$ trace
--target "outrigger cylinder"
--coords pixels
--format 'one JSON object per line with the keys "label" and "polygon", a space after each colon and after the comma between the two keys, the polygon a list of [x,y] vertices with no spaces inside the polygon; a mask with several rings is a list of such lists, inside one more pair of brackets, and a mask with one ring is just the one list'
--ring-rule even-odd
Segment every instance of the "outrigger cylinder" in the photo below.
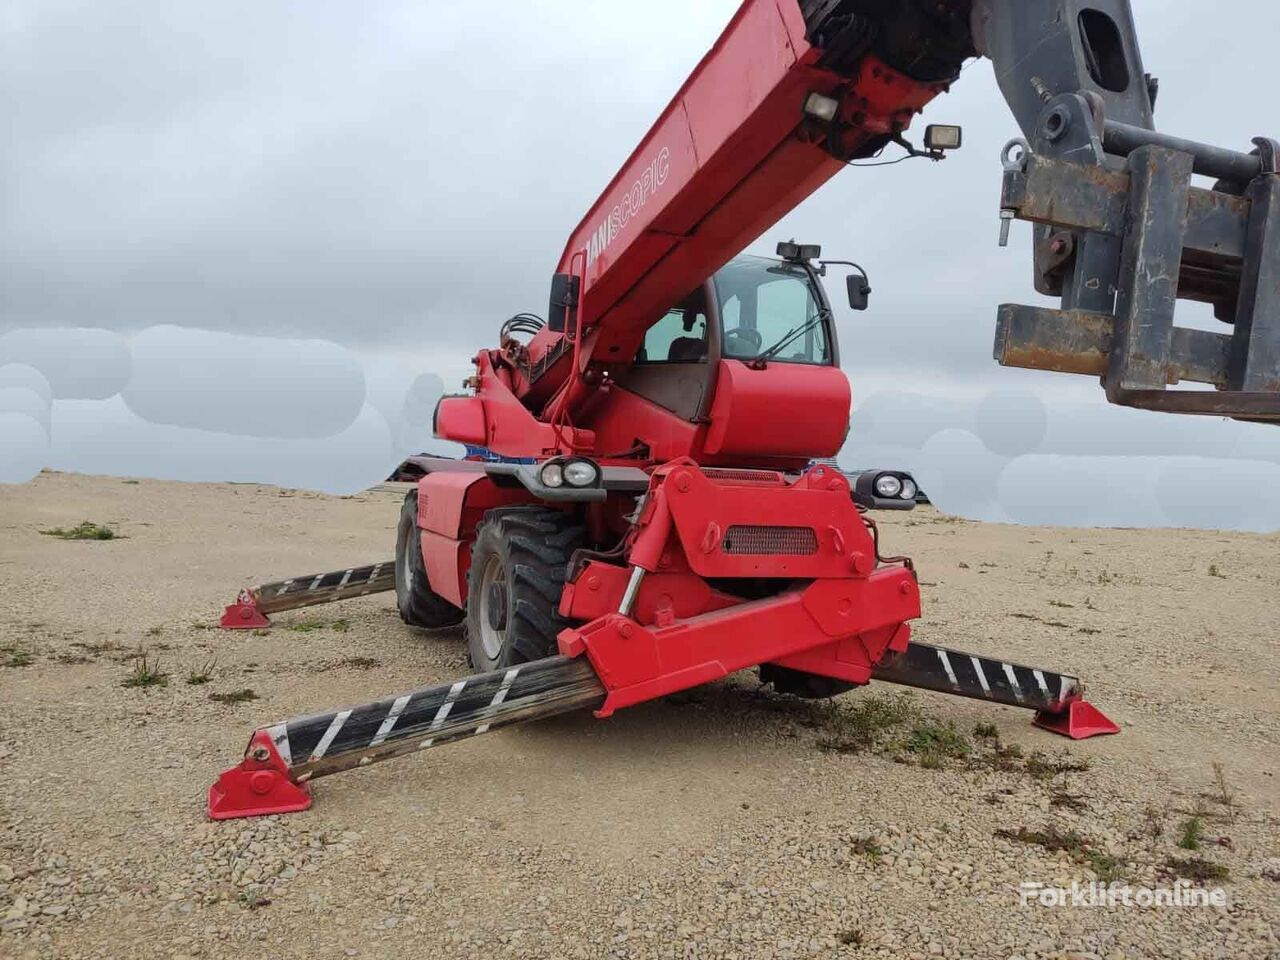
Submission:
{"label": "outrigger cylinder", "polygon": [[395,589],[395,562],[390,560],[365,566],[323,573],[305,575],[243,589],[233,604],[227,606],[220,620],[220,627],[224,629],[259,629],[271,626],[266,614],[382,592]]}
{"label": "outrigger cylinder", "polygon": [[[311,806],[310,780],[479,734],[511,724],[603,705],[607,690],[585,657],[554,656],[346,709],[289,720],[255,731],[241,764],[223,773],[208,793],[209,817],[218,820],[303,810]],[[1083,686],[1077,678],[912,641],[905,653],[889,655],[873,672],[876,679],[1037,710],[1036,724],[1074,738],[1118,732],[1118,728],[1083,700]]]}

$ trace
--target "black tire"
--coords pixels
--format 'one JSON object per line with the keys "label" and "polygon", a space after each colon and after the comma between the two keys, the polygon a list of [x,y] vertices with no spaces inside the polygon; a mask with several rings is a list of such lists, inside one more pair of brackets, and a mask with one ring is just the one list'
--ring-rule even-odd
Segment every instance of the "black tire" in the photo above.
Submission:
{"label": "black tire", "polygon": [[556,654],[556,635],[569,623],[557,613],[571,554],[583,544],[584,530],[578,518],[566,512],[534,504],[487,511],[472,548],[466,614],[466,630],[470,662],[475,672],[488,672]]}
{"label": "black tire", "polygon": [[417,517],[418,511],[418,492],[414,490],[406,494],[398,524],[395,567],[397,605],[402,621],[412,626],[433,629],[456,625],[462,621],[464,612],[431,590],[422,555]]}
{"label": "black tire", "polygon": [[840,695],[853,689],[858,685],[851,682],[783,667],[772,664],[762,664],[759,669],[761,683],[771,684],[778,693],[787,694],[804,699],[825,699]]}

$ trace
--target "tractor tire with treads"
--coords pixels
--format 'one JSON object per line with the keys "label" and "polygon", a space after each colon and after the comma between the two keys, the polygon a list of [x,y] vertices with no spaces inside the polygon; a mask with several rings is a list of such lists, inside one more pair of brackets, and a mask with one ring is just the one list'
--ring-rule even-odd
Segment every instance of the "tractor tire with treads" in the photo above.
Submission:
{"label": "tractor tire with treads", "polygon": [[569,623],[557,613],[570,557],[583,543],[584,529],[577,516],[538,504],[489,510],[479,527],[471,553],[466,614],[466,630],[470,663],[476,672],[487,672],[557,654],[556,636]]}
{"label": "tractor tire with treads", "polygon": [[420,533],[417,522],[418,508],[418,491],[414,490],[406,494],[397,530],[395,569],[397,607],[403,621],[412,626],[432,629],[453,626],[462,621],[464,612],[431,590],[422,554]]}

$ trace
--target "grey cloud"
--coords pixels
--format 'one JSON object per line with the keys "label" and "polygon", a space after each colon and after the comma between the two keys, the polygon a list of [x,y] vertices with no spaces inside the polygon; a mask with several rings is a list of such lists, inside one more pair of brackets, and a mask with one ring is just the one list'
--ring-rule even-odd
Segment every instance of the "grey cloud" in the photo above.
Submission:
{"label": "grey cloud", "polygon": [[383,480],[395,463],[389,428],[376,410],[366,405],[352,424],[339,434],[321,439],[277,439],[189,429],[148,422],[133,414],[119,397],[104,401],[56,401],[54,405],[54,435],[48,465],[56,469],[95,474],[154,477],[175,480],[260,482],[346,495],[363,490]]}
{"label": "grey cloud", "polygon": [[129,348],[123,337],[107,329],[69,328],[19,329],[0,334],[0,363],[28,365],[43,373],[55,397],[73,399],[102,399],[118,393],[128,382],[131,370]]}
{"label": "grey cloud", "polygon": [[52,399],[52,389],[47,378],[37,369],[29,364],[13,363],[0,364],[0,387],[20,387],[37,392],[47,405]]}
{"label": "grey cloud", "polygon": [[162,326],[146,329],[132,338],[133,376],[122,392],[127,406],[140,417],[151,422],[260,437],[321,438],[342,432],[357,418],[365,401],[364,371],[349,352],[335,344],[318,340],[286,340]]}
{"label": "grey cloud", "polygon": [[1127,457],[1068,457],[1052,455],[1017,457],[1005,467],[998,480],[999,501],[1011,519],[1018,523],[1108,527],[1121,526],[1145,527],[1169,525],[1154,496],[1155,479],[1161,462],[1153,458]]}
{"label": "grey cloud", "polygon": [[1004,456],[1014,456],[1031,453],[1038,449],[1044,441],[1048,419],[1048,413],[1042,400],[1028,391],[1001,389],[987,394],[978,404],[974,413],[975,431],[989,451]]}
{"label": "grey cloud", "polygon": [[48,434],[37,420],[25,414],[0,410],[0,484],[22,484],[34,478],[47,463],[50,443]]}
{"label": "grey cloud", "polygon": [[10,386],[0,386],[0,412],[22,414],[30,417],[40,424],[47,435],[50,431],[50,402],[35,391],[26,387]]}

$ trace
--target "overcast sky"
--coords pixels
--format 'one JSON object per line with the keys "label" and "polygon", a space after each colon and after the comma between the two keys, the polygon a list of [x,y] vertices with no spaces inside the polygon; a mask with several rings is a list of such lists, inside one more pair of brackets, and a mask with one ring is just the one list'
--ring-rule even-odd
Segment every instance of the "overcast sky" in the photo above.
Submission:
{"label": "overcast sky", "polygon": [[[158,323],[330,339],[360,350],[467,353],[494,340],[497,323],[517,310],[545,311],[546,285],[566,236],[733,13],[735,0],[649,0],[642,5],[558,0],[494,2],[483,8],[439,0],[219,0],[4,0],[0,57],[0,329],[11,326],[102,326],[127,332]],[[1002,300],[1032,298],[1025,226],[1007,251],[995,247],[1000,145],[1016,132],[983,61],[921,120],[963,122],[966,148],[943,165],[916,162],[844,173],[765,236],[760,250],[793,233],[867,265],[875,288],[874,311],[845,321],[852,371],[900,368],[904,376],[998,377],[989,357],[994,308]],[[1212,18],[1199,3],[1135,0],[1146,65],[1163,80],[1157,120],[1168,131],[1235,146],[1280,127],[1272,91],[1258,87],[1259,66],[1274,61],[1280,4],[1224,0]]]}
{"label": "overcast sky", "polygon": [[[732,15],[737,0],[647,0],[643,5],[579,0],[496,0],[480,7],[441,0],[218,0],[4,0],[0,8],[0,331],[91,326],[130,336],[155,325],[335,342],[374,367],[394,362],[411,376],[433,370],[454,388],[476,348],[494,345],[498,323],[519,310],[545,313],[548,279],[568,234]],[[860,397],[890,388],[977,397],[992,387],[1026,388],[1052,404],[1069,397],[1101,410],[1097,386],[1052,375],[1001,370],[989,359],[996,304],[1033,301],[1028,226],[1018,223],[1010,249],[996,247],[1000,146],[1017,132],[985,62],[978,62],[919,120],[964,124],[965,149],[941,165],[922,161],[843,173],[765,235],[753,249],[769,253],[777,239],[794,236],[867,266],[874,290],[870,312],[841,315],[842,356]],[[1274,60],[1280,5],[1260,0],[1225,0],[1208,16],[1200,3],[1133,0],[1146,66],[1162,79],[1156,122],[1169,132],[1241,148],[1256,134],[1280,134],[1274,93],[1258,79]],[[1176,446],[1180,427],[1167,420],[1154,428]]]}

